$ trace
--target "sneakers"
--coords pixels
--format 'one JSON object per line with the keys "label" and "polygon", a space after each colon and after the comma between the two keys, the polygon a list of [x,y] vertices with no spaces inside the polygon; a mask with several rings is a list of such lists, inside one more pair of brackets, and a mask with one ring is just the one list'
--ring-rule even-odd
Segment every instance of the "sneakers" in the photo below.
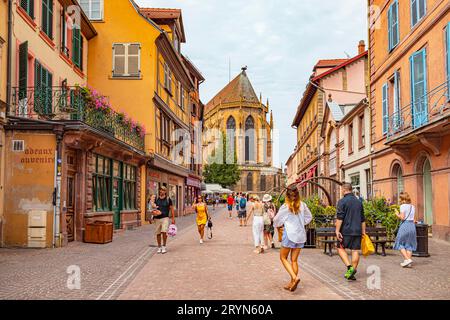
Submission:
{"label": "sneakers", "polygon": [[200,240],[200,244],[203,244],[203,240],[201,238]]}
{"label": "sneakers", "polygon": [[351,268],[348,268],[347,272],[345,274],[345,278],[348,280],[352,280],[352,279],[356,273],[356,268],[355,270],[353,266],[349,267]]}
{"label": "sneakers", "polygon": [[159,247],[157,251],[157,253],[162,253],[162,247]]}
{"label": "sneakers", "polygon": [[405,260],[401,263],[399,264],[403,267],[407,267],[411,266],[412,260],[410,259],[406,259],[408,260]]}
{"label": "sneakers", "polygon": [[167,251],[165,246],[163,246],[161,252],[163,254],[165,254]]}

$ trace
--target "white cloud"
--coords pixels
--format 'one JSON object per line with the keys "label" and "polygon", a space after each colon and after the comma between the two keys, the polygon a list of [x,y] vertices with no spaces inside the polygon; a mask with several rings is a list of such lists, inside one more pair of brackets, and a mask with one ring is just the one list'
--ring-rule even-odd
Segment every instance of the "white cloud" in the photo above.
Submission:
{"label": "white cloud", "polygon": [[140,6],[182,8],[187,42],[182,49],[201,70],[206,79],[201,88],[201,99],[205,104],[229,81],[228,63],[231,58],[232,78],[236,76],[243,65],[248,65],[248,74],[257,93],[263,92],[263,97],[269,97],[277,127],[282,138],[279,157],[284,164],[296,144],[296,132],[290,126],[314,64],[318,59],[346,57],[345,52],[356,55],[358,41],[367,37],[366,8],[366,1],[356,0],[226,0],[135,0]]}

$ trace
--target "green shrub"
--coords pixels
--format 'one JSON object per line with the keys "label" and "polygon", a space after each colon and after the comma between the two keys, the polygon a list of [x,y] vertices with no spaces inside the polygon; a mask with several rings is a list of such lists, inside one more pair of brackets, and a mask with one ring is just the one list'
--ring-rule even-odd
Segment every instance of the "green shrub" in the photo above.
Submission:
{"label": "green shrub", "polygon": [[364,201],[364,212],[366,220],[366,225],[369,227],[374,227],[380,225],[386,227],[387,233],[389,239],[393,239],[395,237],[394,233],[399,225],[400,221],[395,215],[395,211],[400,209],[398,205],[393,205],[389,206],[385,198],[375,198],[368,201]]}

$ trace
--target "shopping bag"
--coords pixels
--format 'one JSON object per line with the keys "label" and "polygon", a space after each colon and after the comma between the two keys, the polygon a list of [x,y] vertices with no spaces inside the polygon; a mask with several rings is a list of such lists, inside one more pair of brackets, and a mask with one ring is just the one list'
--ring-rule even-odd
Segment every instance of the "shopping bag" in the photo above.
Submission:
{"label": "shopping bag", "polygon": [[375,249],[370,237],[366,234],[362,236],[361,248],[363,256],[367,257],[375,252]]}
{"label": "shopping bag", "polygon": [[171,224],[168,229],[168,235],[172,237],[175,237],[177,233],[177,228],[175,224]]}

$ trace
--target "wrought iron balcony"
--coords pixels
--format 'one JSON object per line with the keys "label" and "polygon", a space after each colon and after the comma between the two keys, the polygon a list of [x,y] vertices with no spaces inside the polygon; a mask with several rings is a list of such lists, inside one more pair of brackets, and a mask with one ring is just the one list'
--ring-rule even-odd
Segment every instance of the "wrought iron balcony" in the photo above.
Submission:
{"label": "wrought iron balcony", "polygon": [[450,116],[450,101],[449,80],[430,91],[425,94],[412,103],[404,107],[399,111],[394,113],[389,117],[387,138],[386,139],[387,143],[390,144],[397,140],[410,136],[411,133],[423,132],[426,128],[443,120]]}
{"label": "wrought iron balcony", "polygon": [[12,88],[12,94],[11,105],[9,116],[32,119],[59,121],[67,123],[74,122],[81,122],[91,127],[101,131],[139,150],[144,150],[144,136],[142,132],[126,123],[122,114],[116,112],[110,109],[106,110],[97,108],[92,100],[88,99],[85,93],[81,87],[47,87],[43,86],[39,88],[32,87],[24,88]]}

